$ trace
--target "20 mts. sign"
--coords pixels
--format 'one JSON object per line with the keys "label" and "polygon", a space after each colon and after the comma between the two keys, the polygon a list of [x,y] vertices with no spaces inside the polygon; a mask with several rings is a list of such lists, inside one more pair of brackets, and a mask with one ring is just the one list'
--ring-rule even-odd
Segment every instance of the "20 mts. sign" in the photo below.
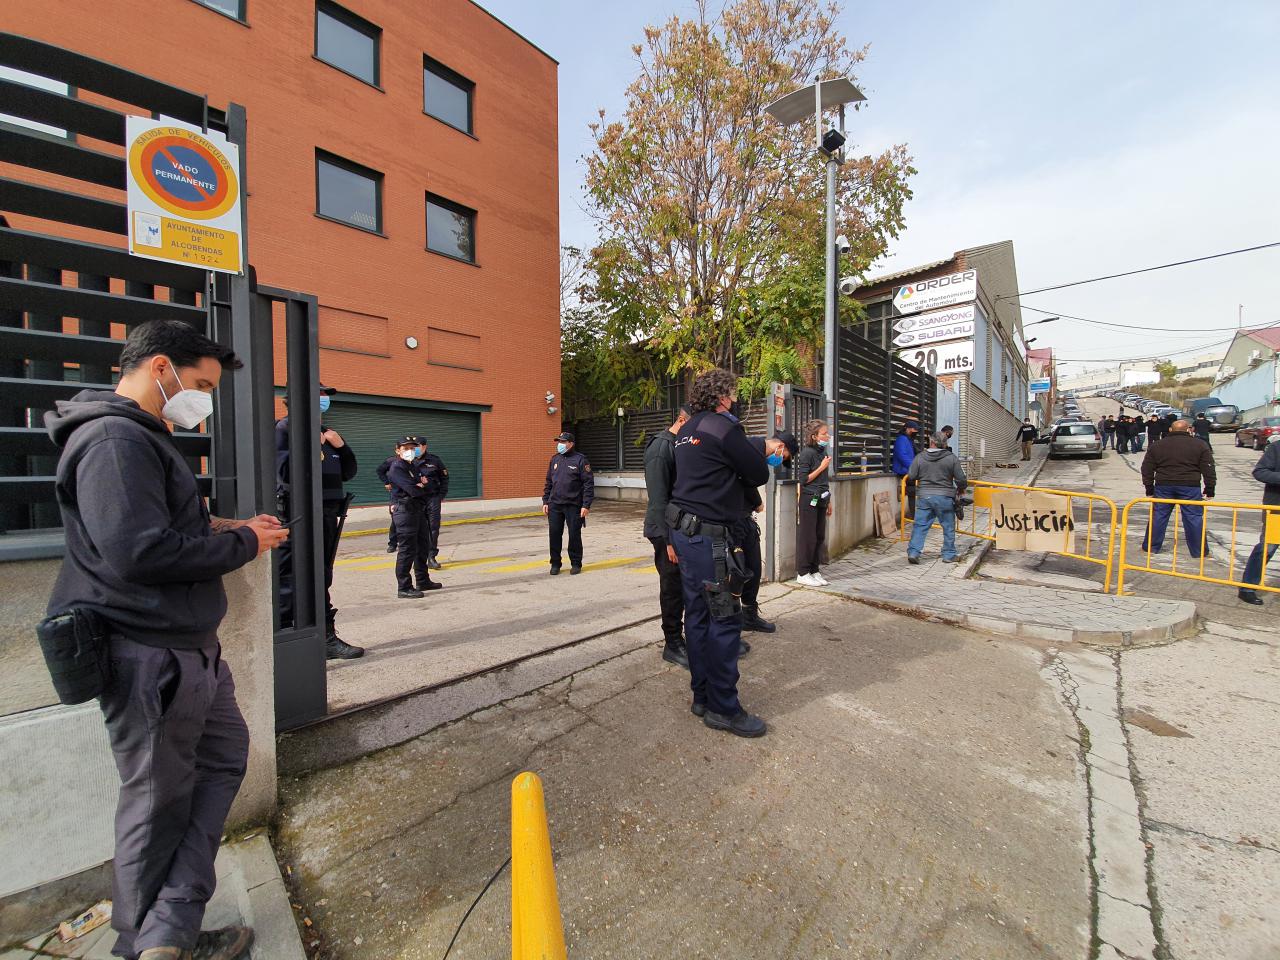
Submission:
{"label": "20 mts. sign", "polygon": [[127,189],[129,252],[134,255],[236,274],[242,272],[243,251],[238,148],[222,135],[172,121],[129,116],[126,120]]}
{"label": "20 mts. sign", "polygon": [[916,367],[934,376],[957,374],[969,374],[974,368],[974,340],[964,340],[939,344],[935,346],[921,346],[899,351],[899,358]]}

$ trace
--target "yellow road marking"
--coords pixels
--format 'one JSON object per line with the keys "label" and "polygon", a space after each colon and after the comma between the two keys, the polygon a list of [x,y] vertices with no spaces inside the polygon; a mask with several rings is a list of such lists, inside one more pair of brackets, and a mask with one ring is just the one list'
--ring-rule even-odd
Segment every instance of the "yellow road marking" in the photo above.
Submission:
{"label": "yellow road marking", "polygon": [[535,561],[520,563],[492,568],[489,572],[503,573],[510,572],[522,572],[539,568],[549,568],[550,564],[548,558]]}
{"label": "yellow road marking", "polygon": [[[584,572],[627,566],[641,562],[650,561],[651,557],[642,556],[610,559],[584,564],[583,568]],[[549,568],[550,562],[548,558],[539,560],[496,567],[487,572],[505,573],[510,572],[522,572],[542,568]]]}
{"label": "yellow road marking", "polygon": [[[468,524],[485,523],[509,520],[542,517],[542,512],[534,512],[482,517],[442,520],[441,527]],[[390,527],[391,526],[370,529],[345,531],[340,535],[344,538],[384,534],[389,533]]]}
{"label": "yellow road marking", "polygon": [[[377,558],[362,558],[348,562],[349,568],[359,571],[370,571],[390,569],[394,568],[396,560],[381,560]],[[504,557],[489,557],[447,562],[442,564],[442,570],[448,570],[481,565],[506,562],[512,558],[503,556]],[[354,563],[366,564],[359,566],[349,566]]]}

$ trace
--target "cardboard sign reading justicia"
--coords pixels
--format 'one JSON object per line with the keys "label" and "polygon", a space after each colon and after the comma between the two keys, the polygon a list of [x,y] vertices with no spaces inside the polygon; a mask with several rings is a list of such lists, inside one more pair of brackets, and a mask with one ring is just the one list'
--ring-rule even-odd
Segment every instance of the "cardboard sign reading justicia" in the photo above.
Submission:
{"label": "cardboard sign reading justicia", "polygon": [[1040,552],[1071,552],[1073,544],[1072,535],[1074,528],[1069,497],[1024,490],[991,490],[991,519],[997,549]]}

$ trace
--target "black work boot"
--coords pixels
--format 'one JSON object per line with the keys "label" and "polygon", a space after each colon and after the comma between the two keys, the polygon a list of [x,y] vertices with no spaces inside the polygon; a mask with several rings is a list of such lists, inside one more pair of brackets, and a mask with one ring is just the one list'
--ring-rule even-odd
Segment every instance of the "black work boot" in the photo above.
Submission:
{"label": "black work boot", "polygon": [[760,718],[743,711],[732,717],[717,713],[707,709],[702,718],[704,725],[713,729],[726,731],[740,737],[753,738],[763,736],[767,731],[767,724]]}
{"label": "black work boot", "polygon": [[743,604],[743,617],[742,630],[769,633],[773,633],[777,630],[775,624],[759,616],[759,608],[757,604],[749,605]]}
{"label": "black work boot", "polygon": [[232,926],[200,933],[192,955],[193,960],[240,960],[247,957],[254,938],[253,930],[248,927],[236,927]]}
{"label": "black work boot", "polygon": [[664,646],[662,657],[664,660],[680,667],[686,670],[690,669],[688,658],[687,649],[685,645],[682,641],[677,640],[675,641],[667,641]]}
{"label": "black work boot", "polygon": [[330,629],[326,642],[326,659],[355,659],[363,656],[365,652],[364,648],[349,644],[339,638],[334,630]]}
{"label": "black work boot", "polygon": [[751,649],[751,645],[746,641],[740,638],[737,652],[739,657],[743,657],[750,653]]}
{"label": "black work boot", "polygon": [[1259,596],[1256,591],[1249,589],[1240,589],[1238,592],[1238,599],[1246,603],[1253,605],[1263,605],[1264,601]]}
{"label": "black work boot", "polygon": [[428,561],[428,567],[434,570],[438,570],[442,569],[442,565],[439,561],[437,555],[433,554]]}

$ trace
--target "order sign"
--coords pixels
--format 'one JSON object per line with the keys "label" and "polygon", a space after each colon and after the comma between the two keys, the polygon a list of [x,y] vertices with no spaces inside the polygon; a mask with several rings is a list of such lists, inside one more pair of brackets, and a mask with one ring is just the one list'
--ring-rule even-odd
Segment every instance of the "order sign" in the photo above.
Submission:
{"label": "order sign", "polygon": [[129,251],[135,255],[227,273],[242,273],[241,191],[238,148],[216,132],[207,132],[175,122],[128,116],[127,127]]}

